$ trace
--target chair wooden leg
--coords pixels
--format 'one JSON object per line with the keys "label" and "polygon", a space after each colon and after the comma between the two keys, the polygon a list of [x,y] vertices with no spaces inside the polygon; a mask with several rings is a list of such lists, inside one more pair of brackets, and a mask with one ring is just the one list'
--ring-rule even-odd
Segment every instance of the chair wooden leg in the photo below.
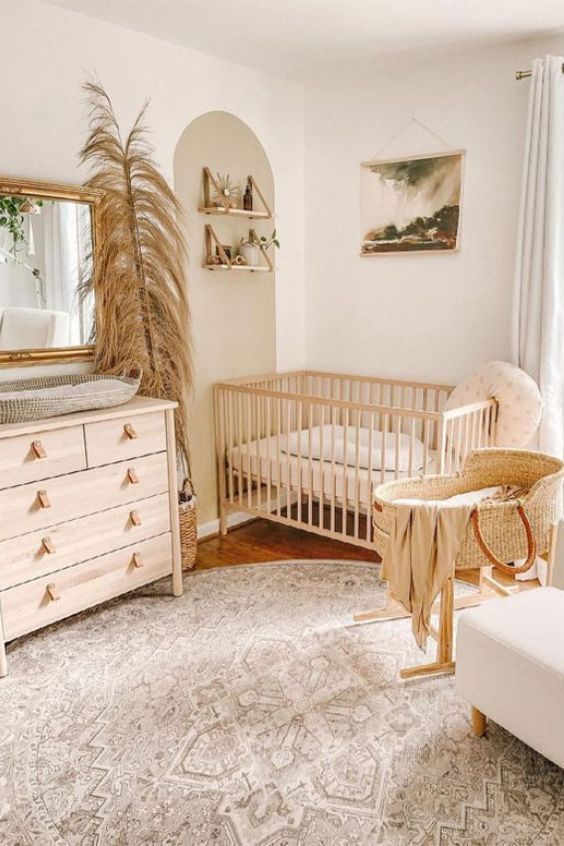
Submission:
{"label": "chair wooden leg", "polygon": [[478,737],[482,737],[486,734],[487,718],[483,713],[473,706],[471,708],[471,721],[472,727],[474,734]]}

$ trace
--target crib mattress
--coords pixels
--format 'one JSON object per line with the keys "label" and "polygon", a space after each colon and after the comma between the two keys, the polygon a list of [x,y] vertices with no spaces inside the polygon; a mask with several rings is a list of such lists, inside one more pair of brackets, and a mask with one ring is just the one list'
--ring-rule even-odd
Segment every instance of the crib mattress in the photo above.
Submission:
{"label": "crib mattress", "polygon": [[[383,471],[379,469],[371,471],[315,458],[299,457],[282,451],[276,453],[276,437],[271,437],[253,441],[234,447],[227,451],[227,460],[237,478],[241,473],[243,480],[250,475],[254,483],[260,479],[262,484],[287,489],[288,483],[294,494],[300,487],[303,495],[321,498],[322,491],[325,499],[355,503],[356,499],[367,512],[371,507],[372,489],[384,482],[407,477],[408,472]],[[436,472],[436,452],[431,450],[425,473],[430,474]],[[270,459],[268,455],[268,443],[270,439]]]}

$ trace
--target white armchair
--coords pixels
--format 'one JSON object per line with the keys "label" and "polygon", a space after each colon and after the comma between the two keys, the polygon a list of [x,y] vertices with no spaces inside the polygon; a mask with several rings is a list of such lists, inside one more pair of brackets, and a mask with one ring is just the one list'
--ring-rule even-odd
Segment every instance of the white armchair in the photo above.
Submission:
{"label": "white armchair", "polygon": [[0,349],[6,350],[51,348],[56,347],[64,347],[69,345],[69,315],[65,312],[61,312],[29,308],[6,307],[0,310]]}

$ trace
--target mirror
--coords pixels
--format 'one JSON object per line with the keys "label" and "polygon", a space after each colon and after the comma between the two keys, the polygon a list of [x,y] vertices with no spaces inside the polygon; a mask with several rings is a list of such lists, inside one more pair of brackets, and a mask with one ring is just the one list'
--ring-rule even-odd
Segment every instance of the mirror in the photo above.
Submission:
{"label": "mirror", "polygon": [[96,210],[101,194],[90,189],[0,178],[0,364],[6,365],[92,359],[97,310],[93,293],[84,294],[83,285],[92,276],[95,257]]}

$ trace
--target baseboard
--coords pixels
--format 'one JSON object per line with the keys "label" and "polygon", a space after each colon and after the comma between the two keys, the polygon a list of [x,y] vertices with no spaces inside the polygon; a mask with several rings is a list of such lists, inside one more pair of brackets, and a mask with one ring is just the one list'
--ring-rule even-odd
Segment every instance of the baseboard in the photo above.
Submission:
{"label": "baseboard", "polygon": [[[198,525],[198,540],[202,540],[208,537],[219,534],[219,518],[203,524]],[[246,522],[249,522],[257,518],[245,512],[236,512],[227,516],[227,525],[229,529]]]}

